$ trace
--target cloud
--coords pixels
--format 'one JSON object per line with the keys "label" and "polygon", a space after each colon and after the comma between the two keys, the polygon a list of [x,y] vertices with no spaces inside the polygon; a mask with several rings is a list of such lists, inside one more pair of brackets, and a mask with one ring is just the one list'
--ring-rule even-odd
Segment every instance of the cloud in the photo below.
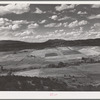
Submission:
{"label": "cloud", "polygon": [[[28,41],[44,41],[50,39],[59,38],[72,40],[73,39],[80,39],[93,38],[100,37],[100,25],[99,20],[95,20],[100,18],[99,10],[93,8],[99,8],[99,5],[81,5],[83,6],[76,7],[78,5],[65,5],[67,4],[55,6],[56,5],[48,5],[53,7],[48,8],[48,6],[44,6],[40,8],[39,5],[35,5],[35,7],[33,3],[30,8],[30,5],[22,4],[23,5],[18,4],[14,5],[16,4],[2,5],[1,3],[0,8],[0,16],[3,18],[0,18],[0,39],[12,39]],[[29,14],[29,17],[25,17],[23,13],[26,13],[24,12],[29,12],[25,14]],[[89,14],[90,14],[89,16],[88,13],[88,9],[89,11],[90,7],[91,6],[91,10]],[[96,19],[91,22],[89,19]],[[19,15],[16,16],[16,14],[22,14],[20,15]],[[14,13],[13,16],[10,16],[13,14],[11,13]],[[11,14],[11,15],[7,15],[6,14]],[[21,19],[25,19],[26,20],[21,20]],[[2,15],[6,15],[5,17]],[[87,14],[86,17],[85,14],[86,14]],[[32,18],[35,17],[37,18]],[[79,8],[81,7],[81,9]],[[82,14],[82,18],[81,16]],[[85,18],[87,17],[87,19]],[[89,20],[89,22],[87,21]],[[97,10],[99,11],[96,11]],[[8,18],[5,18],[6,17]]]}
{"label": "cloud", "polygon": [[100,27],[100,23],[96,23],[95,22],[94,27]]}
{"label": "cloud", "polygon": [[43,26],[46,27],[50,27],[50,28],[55,26],[57,24],[55,23],[51,23]]}
{"label": "cloud", "polygon": [[63,25],[64,27],[68,27],[68,22],[64,22]]}
{"label": "cloud", "polygon": [[87,18],[89,19],[100,19],[100,14],[96,15],[92,15]]}
{"label": "cloud", "polygon": [[76,10],[77,9],[73,9],[68,12],[75,12]]}
{"label": "cloud", "polygon": [[12,28],[14,24],[12,24],[12,20],[8,20],[7,18],[0,18],[0,31],[7,30],[12,30]]}
{"label": "cloud", "polygon": [[36,23],[32,24],[34,23],[30,24],[29,23],[28,28],[30,28],[30,29],[39,27],[40,26]]}
{"label": "cloud", "polygon": [[91,8],[100,8],[100,4],[95,4],[91,6],[93,7]]}
{"label": "cloud", "polygon": [[55,7],[56,11],[61,11],[67,9],[72,9],[76,6],[73,4],[69,5],[63,4],[59,6],[57,6]]}
{"label": "cloud", "polygon": [[45,41],[49,39],[60,39],[64,37],[62,37],[63,33],[60,33],[54,34],[54,32],[47,32],[47,34],[43,35],[37,35],[36,34],[35,39],[38,39],[40,41],[44,41],[45,39]]}
{"label": "cloud", "polygon": [[0,6],[0,16],[1,16],[12,13],[19,14],[21,14],[29,11],[30,10],[30,6],[29,8],[30,4],[11,4],[4,6]]}
{"label": "cloud", "polygon": [[26,25],[30,23],[25,20],[19,20],[13,21],[6,18],[0,18],[0,30],[13,30],[20,29],[23,24]]}
{"label": "cloud", "polygon": [[54,15],[50,17],[51,19],[56,20],[57,20],[58,17],[56,16],[58,15]]}
{"label": "cloud", "polygon": [[77,14],[83,15],[88,13],[86,11],[82,12],[83,11],[78,11],[78,13]]}
{"label": "cloud", "polygon": [[12,21],[12,30],[16,30],[21,28],[21,26],[26,25],[28,25],[30,23],[25,20],[18,20],[16,21]]}
{"label": "cloud", "polygon": [[4,26],[11,25],[9,24],[13,21],[6,19],[8,18],[0,18],[0,26]]}
{"label": "cloud", "polygon": [[36,11],[33,13],[42,14],[43,12],[43,11],[36,7]]}
{"label": "cloud", "polygon": [[72,22],[68,25],[70,29],[71,28],[78,26],[86,25],[88,22],[84,20],[78,22],[77,20],[76,20]]}
{"label": "cloud", "polygon": [[61,23],[59,23],[54,26],[56,27],[60,27],[64,24]]}
{"label": "cloud", "polygon": [[84,39],[89,39],[100,38],[100,32],[99,31],[95,31],[89,30],[91,31],[87,31],[84,35]]}
{"label": "cloud", "polygon": [[19,32],[15,32],[15,36],[14,34],[13,38],[18,40],[30,42],[34,41],[34,36],[35,38],[36,31],[33,30],[35,29],[29,29],[27,28]]}
{"label": "cloud", "polygon": [[[100,38],[100,23],[94,23],[94,25],[90,27],[90,29],[85,32],[84,35],[84,39],[87,39],[94,38],[92,39],[96,38]],[[81,35],[81,37],[82,37],[82,36]]]}
{"label": "cloud", "polygon": [[61,27],[68,27],[68,22],[60,23],[62,22],[58,23],[51,23],[43,26],[46,27],[50,27],[48,28],[56,27],[54,28]]}
{"label": "cloud", "polygon": [[91,29],[99,28],[100,30],[100,23],[95,23],[92,27],[91,25]]}
{"label": "cloud", "polygon": [[71,17],[64,16],[66,17],[60,18],[59,17],[58,21],[61,21],[69,19]]}
{"label": "cloud", "polygon": [[67,22],[63,23],[51,23],[43,26],[46,27],[51,27],[49,28],[56,27],[54,28],[61,27],[67,27],[68,25],[68,23]]}
{"label": "cloud", "polygon": [[17,24],[16,24],[12,26],[12,30],[16,30],[20,28],[21,27]]}
{"label": "cloud", "polygon": [[11,39],[15,40],[13,39],[18,40],[26,39],[24,38],[26,37],[35,36],[33,35],[37,32],[33,29],[36,28],[39,26],[37,23],[33,23],[33,21],[26,22],[28,21],[24,20],[17,20],[13,21],[6,18],[0,18],[0,40],[2,36],[2,39]]}
{"label": "cloud", "polygon": [[77,20],[72,22],[68,25],[70,28],[78,26],[78,21]]}
{"label": "cloud", "polygon": [[15,20],[17,21],[12,21],[13,24],[20,24],[20,25],[24,24],[28,24],[31,23],[26,20]]}
{"label": "cloud", "polygon": [[[51,32],[50,31],[43,35],[37,35],[36,38],[42,41],[50,39],[62,39],[73,40],[84,39],[95,38],[100,37],[100,31],[97,31],[96,28],[93,32],[93,30],[89,30],[87,31],[83,28],[85,27],[82,27],[83,24],[84,26],[87,22],[84,20],[80,21],[74,21],[75,25],[72,27],[74,28],[69,31],[65,29],[61,29],[59,28]],[[94,27],[100,27],[100,23],[96,23],[95,22]],[[59,23],[55,25],[54,24],[54,28],[56,25],[59,25],[63,26],[64,23],[62,23],[62,25]],[[66,28],[68,26],[68,22],[66,22]],[[75,29],[76,26],[80,26],[76,28]]]}
{"label": "cloud", "polygon": [[81,20],[83,21],[79,21],[78,25],[81,26],[82,25],[86,25],[88,22],[85,20]]}
{"label": "cloud", "polygon": [[59,29],[55,30],[52,32],[47,32],[46,34],[42,35],[39,34],[38,36],[37,34],[35,38],[41,41],[42,41],[50,39],[62,39],[73,40],[77,39],[75,40],[85,38],[83,37],[80,38],[80,37],[83,33],[83,27],[79,27],[79,29],[75,29],[70,32],[69,32],[64,29]]}
{"label": "cloud", "polygon": [[29,36],[31,36],[35,34],[34,30],[26,29],[28,30],[22,30],[24,31],[19,34],[19,35],[24,37]]}
{"label": "cloud", "polygon": [[43,24],[46,22],[46,21],[47,20],[43,20],[38,23]]}
{"label": "cloud", "polygon": [[100,31],[100,23],[95,23],[92,27],[91,25],[91,30],[94,31]]}

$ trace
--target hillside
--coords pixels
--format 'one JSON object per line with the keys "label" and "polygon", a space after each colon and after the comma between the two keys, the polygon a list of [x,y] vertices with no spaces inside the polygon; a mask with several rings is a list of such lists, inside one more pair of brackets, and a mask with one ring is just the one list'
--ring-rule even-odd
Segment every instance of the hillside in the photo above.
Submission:
{"label": "hillside", "polygon": [[92,85],[87,85],[83,86],[85,85],[72,86],[66,83],[60,79],[52,78],[47,78],[31,77],[15,76],[3,76],[1,77],[0,78],[0,91],[100,91],[100,85],[96,86]]}
{"label": "hillside", "polygon": [[49,40],[45,42],[37,43],[33,43],[18,41],[6,40],[0,41],[0,51],[11,51],[15,50],[18,51],[16,50],[30,49],[42,49],[50,47],[65,46],[100,46],[100,39],[98,38],[99,39],[94,39],[80,40],[70,40],[70,41],[59,39]]}

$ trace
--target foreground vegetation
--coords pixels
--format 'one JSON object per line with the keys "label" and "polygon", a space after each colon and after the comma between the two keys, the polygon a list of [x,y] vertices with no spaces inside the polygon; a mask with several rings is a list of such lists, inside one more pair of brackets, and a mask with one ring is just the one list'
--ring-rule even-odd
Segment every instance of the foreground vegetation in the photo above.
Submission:
{"label": "foreground vegetation", "polygon": [[85,86],[81,85],[77,85],[77,87],[68,86],[67,83],[66,83],[59,79],[55,78],[44,78],[34,77],[30,77],[14,76],[1,76],[0,79],[0,91],[100,91],[100,85],[96,86],[90,85]]}

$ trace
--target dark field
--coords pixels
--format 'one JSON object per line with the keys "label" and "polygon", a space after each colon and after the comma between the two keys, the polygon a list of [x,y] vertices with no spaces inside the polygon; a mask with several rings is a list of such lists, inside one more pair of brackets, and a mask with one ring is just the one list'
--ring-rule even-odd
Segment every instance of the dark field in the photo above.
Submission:
{"label": "dark field", "polygon": [[86,86],[82,85],[72,86],[68,84],[67,84],[61,80],[60,80],[53,78],[46,78],[30,77],[14,76],[5,76],[7,77],[3,76],[5,77],[0,77],[0,90],[3,91],[100,91],[100,85],[96,86],[90,85],[84,85]]}

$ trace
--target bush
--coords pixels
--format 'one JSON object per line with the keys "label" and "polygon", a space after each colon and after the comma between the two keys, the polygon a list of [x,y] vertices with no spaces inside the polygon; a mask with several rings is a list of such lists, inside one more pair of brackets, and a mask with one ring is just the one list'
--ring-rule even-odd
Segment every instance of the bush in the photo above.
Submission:
{"label": "bush", "polygon": [[58,68],[65,67],[65,64],[63,62],[59,62],[58,64]]}
{"label": "bush", "polygon": [[54,64],[50,64],[46,66],[49,68],[54,68],[58,67]]}

